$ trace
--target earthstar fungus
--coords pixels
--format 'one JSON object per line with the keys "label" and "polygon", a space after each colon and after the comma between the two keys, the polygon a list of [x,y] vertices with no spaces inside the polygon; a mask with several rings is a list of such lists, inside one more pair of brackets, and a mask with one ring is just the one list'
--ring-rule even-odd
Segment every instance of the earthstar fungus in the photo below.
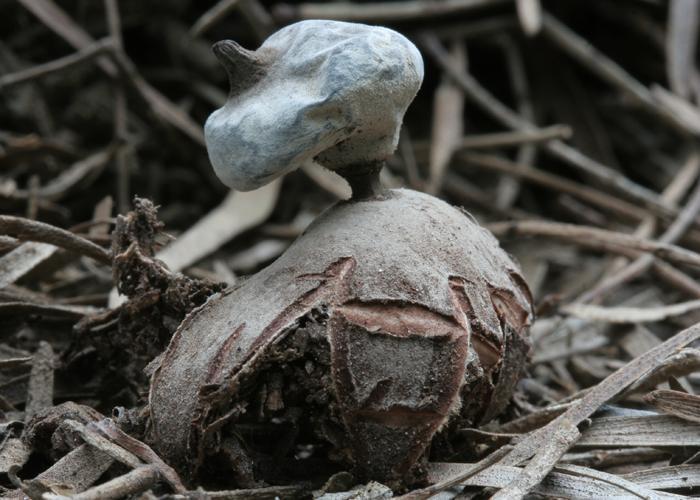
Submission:
{"label": "earthstar fungus", "polygon": [[[238,484],[277,479],[264,465],[276,457],[294,455],[294,445],[315,443],[315,452],[354,470],[360,479],[375,479],[399,488],[419,482],[431,441],[438,432],[454,425],[476,425],[497,416],[506,406],[531,349],[527,330],[532,318],[532,297],[519,271],[492,235],[463,212],[436,198],[410,190],[368,190],[327,209],[274,263],[235,287],[213,297],[183,321],[153,374],[149,398],[151,440],[165,458],[191,479],[224,462]],[[313,158],[360,186],[380,169],[384,159],[394,151],[402,118],[422,79],[422,61],[416,48],[405,38],[389,29],[329,21],[306,21],[283,28],[252,53],[227,40],[214,45],[228,72],[232,88],[227,105],[211,114],[205,129],[211,162],[223,182],[237,189],[253,189]],[[290,438],[286,449],[257,443],[253,429]],[[241,452],[261,458],[252,471],[239,468]]]}

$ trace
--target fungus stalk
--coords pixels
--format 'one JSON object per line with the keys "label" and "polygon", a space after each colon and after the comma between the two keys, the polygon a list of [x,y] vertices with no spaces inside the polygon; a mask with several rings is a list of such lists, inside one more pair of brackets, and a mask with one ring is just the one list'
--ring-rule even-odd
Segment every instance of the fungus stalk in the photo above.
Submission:
{"label": "fungus stalk", "polygon": [[345,178],[351,187],[353,200],[367,198],[378,195],[383,189],[380,180],[380,175],[381,171],[384,166],[384,162],[376,162],[361,166],[352,166],[341,169],[336,172]]}

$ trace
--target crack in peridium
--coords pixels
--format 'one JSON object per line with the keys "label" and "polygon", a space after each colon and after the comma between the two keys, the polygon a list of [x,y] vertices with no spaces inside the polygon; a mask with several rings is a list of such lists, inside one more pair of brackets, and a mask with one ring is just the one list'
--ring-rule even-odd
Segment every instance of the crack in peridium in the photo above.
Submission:
{"label": "crack in peridium", "polygon": [[469,341],[477,355],[482,368],[487,371],[498,365],[501,359],[501,346],[496,345],[489,339],[485,335],[477,325],[477,321],[474,320],[474,310],[466,290],[465,285],[466,280],[460,277],[452,276],[449,279],[450,293],[453,305],[453,319],[469,332]]}
{"label": "crack in peridium", "polygon": [[489,287],[492,304],[501,322],[502,329],[504,329],[504,324],[508,324],[511,327],[519,334],[529,325],[532,312],[523,308],[516,298],[512,291],[493,287]]}
{"label": "crack in peridium", "polygon": [[[277,336],[289,330],[301,318],[323,303],[336,303],[347,295],[347,283],[355,266],[355,259],[351,257],[343,257],[332,264],[321,274],[313,274],[301,275],[297,279],[314,279],[322,281],[319,285],[304,294],[287,307],[276,317],[265,328],[249,347],[249,354],[240,364],[240,370],[229,374],[227,378],[233,383],[245,366],[253,363],[266,352],[263,347],[276,340]],[[224,392],[235,388],[225,386],[226,381],[219,385]],[[209,395],[213,400],[218,399],[215,393],[220,391],[214,391]],[[220,349],[225,349],[226,341]],[[214,359],[219,359],[218,352]],[[213,378],[208,382],[214,382]]]}
{"label": "crack in peridium", "polygon": [[[449,283],[454,312],[452,316],[442,315],[420,305],[399,301],[385,302],[369,302],[351,301],[335,307],[334,314],[341,315],[346,322],[360,327],[369,334],[379,334],[391,337],[432,339],[453,342],[465,334],[478,357],[481,366],[488,374],[501,364],[503,346],[495,344],[481,330],[482,326],[475,317],[463,278],[451,276]],[[520,307],[511,309],[506,307],[518,302],[514,294],[487,285],[490,299],[488,302],[501,322],[513,323],[517,321],[523,325],[528,317],[527,311]],[[373,409],[360,405],[365,409],[354,412],[359,416],[378,422],[394,423],[404,420],[410,411],[412,420],[439,417],[436,412],[423,412],[418,409],[405,408],[395,405],[381,410]]]}
{"label": "crack in peridium", "polygon": [[[237,369],[228,374],[220,384],[211,379],[200,390],[193,418],[190,424],[189,443],[190,449],[197,450],[197,468],[201,463],[207,441],[204,437],[212,433],[211,424],[205,424],[218,405],[227,401],[235,392],[244,376],[255,369],[259,361],[263,360],[267,351],[265,347],[285,333],[293,330],[292,326],[301,318],[323,303],[333,304],[343,301],[347,296],[349,289],[348,281],[357,262],[351,257],[344,257],[329,265],[322,274],[302,275],[297,279],[316,279],[322,281],[317,287],[307,292],[284,309],[261,333],[248,348],[249,354],[239,365]],[[225,362],[220,366],[209,367],[208,373],[213,375],[222,373],[225,368]],[[224,342],[213,359],[224,362],[224,356],[219,356],[220,351],[227,350],[228,342]],[[216,420],[218,429],[227,423],[220,418]],[[232,419],[236,414],[231,414]]]}

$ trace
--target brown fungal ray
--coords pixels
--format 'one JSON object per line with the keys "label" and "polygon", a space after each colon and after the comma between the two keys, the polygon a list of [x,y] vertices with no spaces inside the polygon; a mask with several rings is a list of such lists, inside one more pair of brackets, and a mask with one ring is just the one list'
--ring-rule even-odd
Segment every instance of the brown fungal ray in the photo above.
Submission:
{"label": "brown fungal ray", "polygon": [[[515,265],[499,247],[494,237],[462,212],[435,198],[409,190],[390,190],[366,199],[339,203],[322,214],[278,260],[237,287],[212,298],[182,322],[152,378],[150,394],[151,442],[172,465],[191,477],[215,449],[225,427],[243,414],[241,387],[263,369],[267,354],[287,336],[292,336],[303,318],[315,310],[324,310],[328,318],[324,326],[331,353],[332,405],[345,427],[344,453],[362,476],[383,481],[407,483],[435,433],[453,418],[467,418],[474,424],[489,413],[490,399],[496,395],[498,410],[502,409],[524,364],[529,342],[526,331],[532,316],[531,297]],[[504,352],[509,345],[518,346],[514,356]]]}

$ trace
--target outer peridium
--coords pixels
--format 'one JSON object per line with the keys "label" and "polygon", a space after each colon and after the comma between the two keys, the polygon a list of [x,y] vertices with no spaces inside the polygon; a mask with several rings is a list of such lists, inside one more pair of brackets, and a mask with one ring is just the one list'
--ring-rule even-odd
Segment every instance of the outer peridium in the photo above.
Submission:
{"label": "outer peridium", "polygon": [[330,346],[335,397],[347,431],[347,445],[360,476],[400,481],[410,475],[436,432],[453,416],[475,423],[493,417],[505,407],[528,352],[527,327],[531,319],[531,297],[519,273],[492,236],[455,209],[435,198],[400,189],[360,202],[342,204],[329,210],[278,260],[234,290],[208,302],[182,323],[153,378],[150,399],[155,444],[171,462],[194,473],[216,441],[219,430],[241,414],[235,398],[242,381],[254,374],[270,346],[293,332],[300,319],[314,310],[327,310],[327,337]]}

